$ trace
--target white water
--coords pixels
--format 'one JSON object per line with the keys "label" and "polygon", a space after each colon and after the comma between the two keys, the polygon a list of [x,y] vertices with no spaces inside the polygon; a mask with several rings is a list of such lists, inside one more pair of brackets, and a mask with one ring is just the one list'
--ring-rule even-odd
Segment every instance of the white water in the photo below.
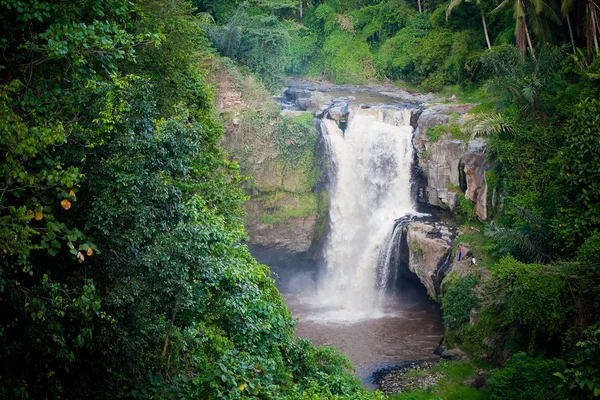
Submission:
{"label": "white water", "polygon": [[410,180],[413,152],[409,110],[396,110],[372,108],[368,109],[353,108],[351,112],[349,124],[344,134],[333,120],[325,119],[327,152],[332,164],[333,175],[330,202],[330,235],[325,251],[326,272],[320,282],[316,302],[323,308],[316,318],[322,321],[342,323],[383,316],[385,301],[382,297],[376,281],[378,260],[381,247],[389,241],[396,219],[414,210],[411,198]]}

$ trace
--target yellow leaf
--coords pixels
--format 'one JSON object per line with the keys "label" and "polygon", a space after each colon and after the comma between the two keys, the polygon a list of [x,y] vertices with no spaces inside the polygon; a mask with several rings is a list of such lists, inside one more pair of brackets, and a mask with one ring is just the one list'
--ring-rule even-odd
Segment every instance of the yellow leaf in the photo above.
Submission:
{"label": "yellow leaf", "polygon": [[242,383],[238,385],[239,390],[242,391],[247,387],[247,384],[246,383]]}
{"label": "yellow leaf", "polygon": [[70,190],[69,193],[70,196],[75,197],[75,192],[72,190]]}
{"label": "yellow leaf", "polygon": [[27,212],[28,217],[29,216],[33,216],[34,214],[33,210],[29,209]]}
{"label": "yellow leaf", "polygon": [[89,256],[91,256],[93,253],[93,251],[91,247],[88,247],[87,254]]}
{"label": "yellow leaf", "polygon": [[69,210],[71,206],[71,202],[67,199],[65,199],[61,201],[61,205],[65,210]]}
{"label": "yellow leaf", "polygon": [[35,220],[36,220],[40,221],[39,220],[43,219],[43,212],[39,211],[40,212],[36,212],[34,215]]}

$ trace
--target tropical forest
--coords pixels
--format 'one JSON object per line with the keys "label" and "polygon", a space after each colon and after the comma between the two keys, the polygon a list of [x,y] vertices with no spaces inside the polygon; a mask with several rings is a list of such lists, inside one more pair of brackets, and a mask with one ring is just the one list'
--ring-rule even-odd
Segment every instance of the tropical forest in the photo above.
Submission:
{"label": "tropical forest", "polygon": [[600,0],[0,0],[0,399],[45,399],[518,400],[600,399]]}

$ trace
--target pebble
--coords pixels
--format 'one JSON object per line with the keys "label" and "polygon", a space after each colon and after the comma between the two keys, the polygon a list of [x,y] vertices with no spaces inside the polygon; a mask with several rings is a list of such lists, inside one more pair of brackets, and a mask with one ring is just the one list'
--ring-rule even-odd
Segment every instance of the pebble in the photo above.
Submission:
{"label": "pebble", "polygon": [[[378,380],[380,390],[386,395],[390,395],[394,393],[398,393],[414,389],[426,389],[427,387],[436,385],[439,380],[443,376],[440,374],[430,374],[430,369],[437,363],[435,362],[424,361],[426,362],[412,363],[397,369],[392,370],[387,373]],[[423,375],[417,376],[413,376],[413,374],[406,374],[411,371],[417,371],[419,370],[423,371]]]}

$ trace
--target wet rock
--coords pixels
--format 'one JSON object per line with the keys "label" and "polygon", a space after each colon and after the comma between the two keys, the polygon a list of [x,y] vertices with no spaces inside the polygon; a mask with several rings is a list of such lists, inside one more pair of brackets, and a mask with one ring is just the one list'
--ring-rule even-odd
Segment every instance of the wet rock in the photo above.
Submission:
{"label": "wet rock", "polygon": [[423,135],[419,134],[415,139],[415,146],[417,147],[419,159],[419,165],[425,177],[427,183],[423,190],[421,200],[433,206],[454,210],[457,203],[457,197],[461,182],[460,166],[462,158],[465,152],[465,145],[463,141],[459,140],[455,140],[445,136],[441,138],[436,142],[432,143]]}
{"label": "wet rock", "polygon": [[441,345],[434,349],[433,354],[440,356],[448,349],[444,346]]}
{"label": "wet rock", "polygon": [[487,144],[486,140],[482,138],[478,138],[470,140],[469,139],[467,146],[467,153],[476,154],[481,154],[485,153]]}
{"label": "wet rock", "polygon": [[447,124],[450,120],[450,116],[438,111],[434,109],[426,109],[420,116],[418,120],[418,124],[419,132],[426,135],[427,130],[441,124]]}
{"label": "wet rock", "polygon": [[409,223],[407,230],[407,242],[409,253],[409,270],[417,276],[425,288],[432,299],[437,299],[437,293],[439,281],[438,268],[450,249],[455,233],[451,232],[449,228],[439,223],[431,222],[422,222],[418,221]]}
{"label": "wet rock", "polygon": [[311,112],[319,110],[322,106],[327,105],[333,100],[332,96],[323,94],[322,92],[300,88],[290,87],[284,91],[284,96],[288,101],[292,101],[297,109],[303,111],[311,111]]}
{"label": "wet rock", "polygon": [[453,211],[456,207],[458,193],[465,190],[465,197],[475,203],[475,213],[480,221],[487,220],[487,184],[485,180],[486,162],[486,139],[478,138],[468,141],[453,139],[446,134],[433,143],[426,133],[428,129],[443,124],[448,124],[451,120],[450,114],[460,116],[454,120],[455,124],[462,123],[464,114],[474,105],[445,104],[428,106],[417,119],[418,128],[415,134],[414,143],[417,153],[420,170],[426,184],[419,187],[419,200],[430,205]]}
{"label": "wet rock", "polygon": [[341,92],[364,93],[378,93],[385,96],[391,97],[399,101],[414,104],[423,104],[439,100],[432,94],[413,93],[392,86],[378,85],[362,85],[358,86],[346,85],[337,85],[319,81],[291,78],[287,81],[287,86],[291,87],[297,90],[308,90],[324,92]]}
{"label": "wet rock", "polygon": [[[245,224],[251,244],[257,246],[261,246],[288,252],[292,254],[308,252],[312,243],[316,224],[316,215],[310,215],[306,217],[288,218],[284,224],[270,224],[262,221],[261,204],[255,200],[248,200],[245,205],[247,211],[247,215]],[[294,204],[291,200],[289,204]]]}
{"label": "wet rock", "polygon": [[454,349],[449,349],[445,351],[440,355],[442,358],[447,359],[453,361],[457,360],[464,361],[468,361],[469,359],[465,352],[458,348],[452,348]]}
{"label": "wet rock", "polygon": [[339,123],[340,122],[346,122],[349,111],[347,103],[338,103],[329,109],[327,116],[329,119],[334,120]]}

